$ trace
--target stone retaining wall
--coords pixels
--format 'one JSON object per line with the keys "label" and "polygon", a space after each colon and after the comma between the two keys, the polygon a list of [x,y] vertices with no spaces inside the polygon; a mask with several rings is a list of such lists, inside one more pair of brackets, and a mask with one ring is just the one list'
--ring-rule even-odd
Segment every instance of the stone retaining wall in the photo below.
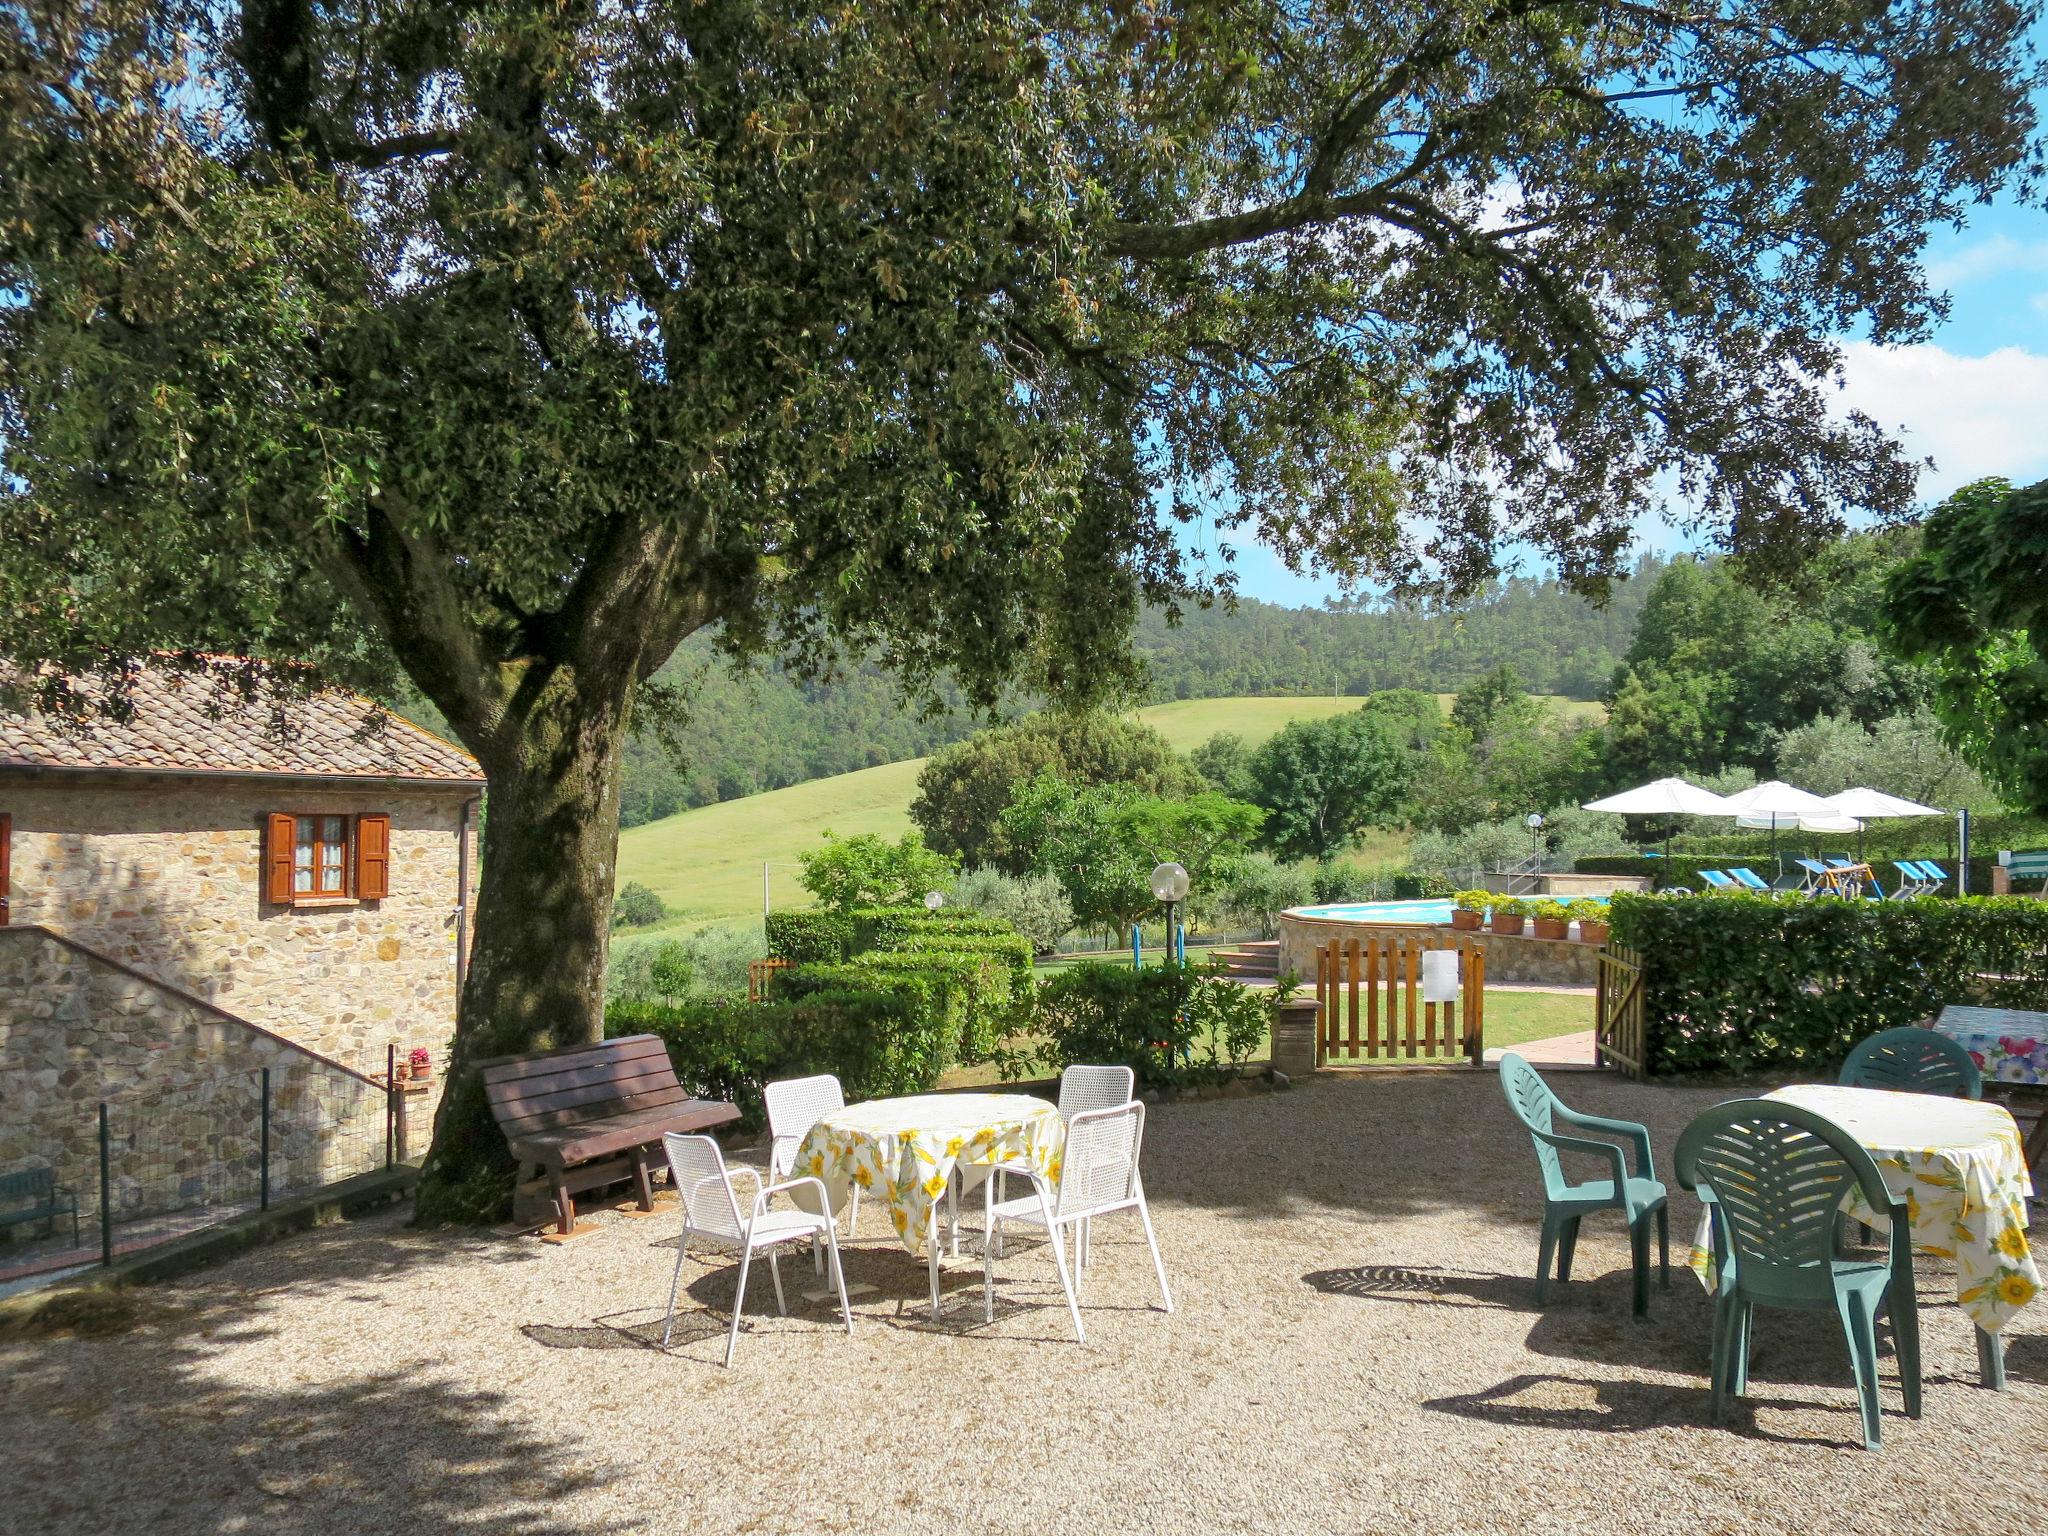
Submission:
{"label": "stone retaining wall", "polygon": [[40,927],[0,927],[0,1172],[47,1165],[93,1221],[99,1202],[98,1104],[110,1103],[112,1194],[117,1220],[254,1198],[258,1188],[261,1071],[271,1071],[271,1179],[273,1196],[314,1188],[383,1164],[385,1096],[380,1086],[291,1042]]}

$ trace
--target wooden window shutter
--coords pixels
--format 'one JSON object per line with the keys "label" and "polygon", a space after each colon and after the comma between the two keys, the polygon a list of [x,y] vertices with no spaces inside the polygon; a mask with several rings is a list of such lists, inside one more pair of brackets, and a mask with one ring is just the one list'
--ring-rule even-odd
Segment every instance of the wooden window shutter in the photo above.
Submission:
{"label": "wooden window shutter", "polygon": [[389,856],[390,816],[384,813],[367,813],[358,816],[356,824],[355,895],[358,900],[381,900],[389,895]]}
{"label": "wooden window shutter", "polygon": [[271,814],[266,817],[263,856],[263,894],[266,902],[289,905],[294,901],[293,863],[296,834],[296,818],[289,814]]}
{"label": "wooden window shutter", "polygon": [[9,921],[9,911],[11,860],[11,815],[0,811],[0,926],[6,926]]}

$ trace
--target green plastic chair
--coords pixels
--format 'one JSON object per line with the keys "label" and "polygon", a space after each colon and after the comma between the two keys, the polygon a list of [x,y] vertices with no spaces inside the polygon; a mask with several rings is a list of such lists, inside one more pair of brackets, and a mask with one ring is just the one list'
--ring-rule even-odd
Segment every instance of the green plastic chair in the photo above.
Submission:
{"label": "green plastic chair", "polygon": [[[1881,1432],[1874,1322],[1880,1307],[1889,1306],[1907,1415],[1921,1415],[1921,1361],[1907,1206],[1890,1192],[1870,1154],[1836,1123],[1804,1107],[1767,1100],[1735,1100],[1705,1111],[1689,1125],[1678,1143],[1674,1167],[1681,1187],[1697,1191],[1710,1216],[1717,1278],[1711,1356],[1712,1412],[1719,1423],[1727,1396],[1746,1396],[1749,1345],[1754,1307],[1836,1312],[1844,1329],[1858,1390],[1866,1449],[1879,1448]],[[1881,1263],[1836,1258],[1843,1201],[1853,1187],[1890,1222],[1889,1256]]]}
{"label": "green plastic chair", "polygon": [[1942,1095],[1980,1100],[1982,1096],[1982,1073],[1963,1044],[1934,1030],[1919,1026],[1907,1026],[1884,1030],[1858,1043],[1846,1057],[1837,1082],[1845,1086]]}
{"label": "green plastic chair", "polygon": [[[1582,1114],[1565,1107],[1531,1065],[1517,1053],[1507,1052],[1499,1063],[1500,1079],[1511,1110],[1532,1136],[1545,1188],[1545,1208],[1537,1277],[1537,1302],[1545,1302],[1553,1253],[1557,1255],[1557,1279],[1568,1282],[1581,1219],[1591,1212],[1613,1209],[1623,1212],[1631,1240],[1635,1315],[1647,1316],[1649,1228],[1653,1217],[1658,1232],[1660,1283],[1670,1285],[1667,1188],[1655,1178],[1649,1132],[1640,1124]],[[1611,1177],[1575,1183],[1566,1178],[1559,1152],[1581,1153],[1607,1160]],[[1558,1123],[1628,1139],[1635,1152],[1635,1173],[1630,1175],[1621,1148],[1610,1142],[1561,1134],[1555,1128]]]}

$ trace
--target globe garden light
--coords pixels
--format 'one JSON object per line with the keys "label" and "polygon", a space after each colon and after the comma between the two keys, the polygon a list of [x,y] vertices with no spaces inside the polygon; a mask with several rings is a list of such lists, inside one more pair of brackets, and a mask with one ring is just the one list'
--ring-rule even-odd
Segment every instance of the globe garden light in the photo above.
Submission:
{"label": "globe garden light", "polygon": [[937,890],[933,890],[926,893],[923,899],[923,903],[927,910],[937,911],[944,905],[945,899],[943,893]]}
{"label": "globe garden light", "polygon": [[1175,862],[1157,864],[1149,876],[1151,890],[1157,899],[1165,903],[1177,903],[1185,898],[1190,887],[1190,877],[1183,866]]}
{"label": "globe garden light", "polygon": [[1541,828],[1544,824],[1544,817],[1539,813],[1532,812],[1526,817],[1525,824],[1532,832]]}

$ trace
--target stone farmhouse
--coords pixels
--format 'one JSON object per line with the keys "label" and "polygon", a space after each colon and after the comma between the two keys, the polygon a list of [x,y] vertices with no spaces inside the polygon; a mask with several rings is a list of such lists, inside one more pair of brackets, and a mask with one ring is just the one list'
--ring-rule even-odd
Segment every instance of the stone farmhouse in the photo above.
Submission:
{"label": "stone farmhouse", "polygon": [[145,667],[134,692],[133,718],[80,730],[37,715],[0,713],[0,1171],[76,1161],[78,1136],[105,1098],[138,1097],[280,1064],[303,1080],[373,1089],[390,1047],[426,1049],[438,1070],[452,1034],[474,891],[476,813],[485,782],[476,762],[455,746],[351,693],[325,692],[280,718],[272,704],[225,699],[209,681]]}

